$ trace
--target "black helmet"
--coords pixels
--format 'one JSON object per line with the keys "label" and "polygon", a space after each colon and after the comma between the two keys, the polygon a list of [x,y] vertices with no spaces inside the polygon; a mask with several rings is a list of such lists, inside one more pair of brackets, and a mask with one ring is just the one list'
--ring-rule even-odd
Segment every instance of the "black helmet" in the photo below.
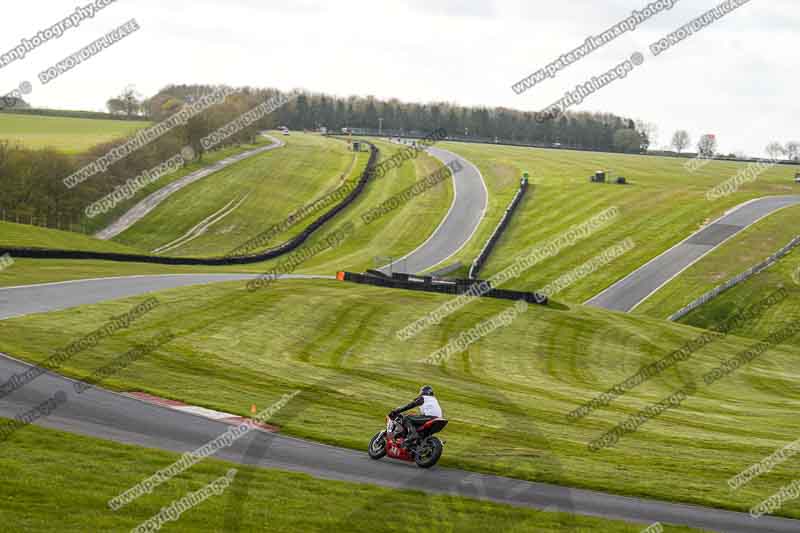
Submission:
{"label": "black helmet", "polygon": [[434,392],[431,386],[427,385],[424,385],[420,390],[420,395],[423,396],[434,396]]}

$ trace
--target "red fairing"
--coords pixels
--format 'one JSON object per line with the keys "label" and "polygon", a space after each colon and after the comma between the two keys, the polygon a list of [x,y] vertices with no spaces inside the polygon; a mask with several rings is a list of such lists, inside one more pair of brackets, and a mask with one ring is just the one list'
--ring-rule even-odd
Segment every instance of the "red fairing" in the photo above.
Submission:
{"label": "red fairing", "polygon": [[409,455],[408,450],[401,447],[404,441],[403,437],[393,438],[387,436],[386,441],[386,449],[388,457],[411,462],[414,459]]}

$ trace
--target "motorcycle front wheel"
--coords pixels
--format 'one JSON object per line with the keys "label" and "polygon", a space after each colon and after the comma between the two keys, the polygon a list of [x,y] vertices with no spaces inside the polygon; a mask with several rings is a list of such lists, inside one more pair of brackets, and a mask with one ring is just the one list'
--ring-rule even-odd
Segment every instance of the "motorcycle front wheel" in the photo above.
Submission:
{"label": "motorcycle front wheel", "polygon": [[372,438],[369,444],[368,451],[370,458],[374,460],[378,460],[382,458],[386,455],[386,445],[385,432],[381,431]]}
{"label": "motorcycle front wheel", "polygon": [[414,458],[417,465],[421,468],[431,468],[438,462],[443,452],[443,443],[436,437],[430,437],[420,446]]}

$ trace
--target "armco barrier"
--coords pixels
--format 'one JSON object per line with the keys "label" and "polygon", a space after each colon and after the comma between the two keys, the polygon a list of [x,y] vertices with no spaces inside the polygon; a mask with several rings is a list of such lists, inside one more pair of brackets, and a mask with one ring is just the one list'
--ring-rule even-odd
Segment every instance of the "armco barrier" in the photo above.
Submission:
{"label": "armco barrier", "polygon": [[732,279],[706,293],[668,318],[671,321],[676,321],[715,298],[724,292],[741,283],[755,275],[764,271],[786,255],[795,248],[800,246],[800,236],[797,236],[786,246],[763,262],[738,275]]}
{"label": "armco barrier", "polygon": [[[474,285],[487,282],[469,279],[447,280],[438,279],[427,276],[419,276],[396,273],[390,277],[346,272],[340,272],[336,275],[338,280],[381,287],[458,295],[467,293]],[[527,302],[542,305],[548,305],[548,297],[535,293],[492,288],[480,297],[511,300],[523,300]]]}
{"label": "armco barrier", "polygon": [[512,217],[528,188],[528,179],[523,179],[518,190],[497,226],[478,256],[473,262],[468,275],[470,279],[476,279],[480,271],[488,259],[500,237],[507,227]]}
{"label": "armco barrier", "polygon": [[175,265],[219,266],[224,265],[252,264],[279,257],[293,251],[303,244],[314,232],[356,200],[366,186],[373,173],[380,152],[374,145],[370,144],[371,152],[367,166],[354,189],[338,204],[322,215],[297,235],[288,241],[277,247],[257,254],[226,257],[206,258],[163,257],[133,254],[67,250],[61,250],[30,248],[5,248],[0,246],[0,256],[7,253],[16,258],[84,260],[97,260]]}

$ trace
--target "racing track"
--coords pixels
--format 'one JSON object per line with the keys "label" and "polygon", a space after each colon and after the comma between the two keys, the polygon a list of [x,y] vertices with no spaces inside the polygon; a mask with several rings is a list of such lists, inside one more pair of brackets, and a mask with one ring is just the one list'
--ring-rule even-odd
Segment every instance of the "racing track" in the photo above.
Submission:
{"label": "racing track", "polygon": [[[268,440],[269,454],[257,462],[258,466],[304,472],[318,477],[439,493],[460,494],[469,497],[479,497],[472,488],[478,478],[485,488],[482,497],[497,502],[650,524],[657,521],[733,533],[761,531],[781,533],[800,530],[800,521],[766,517],[755,520],[743,513],[606,494],[444,468],[422,471],[406,464],[386,460],[374,462],[364,453],[325,445],[276,434],[257,433],[246,437],[216,455],[220,459],[248,463],[245,452],[250,441],[256,438]],[[69,399],[56,412],[36,423],[41,426],[115,441],[183,453],[198,448],[229,429],[224,423],[169,409],[100,389],[93,389],[79,395],[74,392],[72,380],[53,373],[46,373],[23,387],[0,399],[0,416],[11,418],[42,403],[59,391],[64,391]],[[186,275],[140,276],[75,281],[20,287],[0,288],[0,319],[56,310],[177,287],[209,283],[252,279],[255,275],[237,274],[190,274]],[[451,233],[445,219],[429,241],[407,257],[409,263],[422,270],[432,267],[453,254],[467,241],[452,243],[438,255],[427,245],[433,240],[453,238],[466,239],[473,233]],[[29,368],[26,364],[0,353],[0,383]],[[728,226],[751,219],[749,209],[717,222],[710,234],[699,232],[703,239]],[[460,201],[470,198],[461,187],[447,216],[460,216]]]}
{"label": "racing track", "polygon": [[436,148],[430,148],[426,151],[445,165],[457,160],[463,169],[453,175],[454,197],[450,209],[438,227],[422,245],[407,255],[380,269],[383,273],[400,272],[415,274],[432,268],[450,258],[465,246],[474,234],[483,218],[488,204],[488,191],[480,171],[469,161],[451,152]]}
{"label": "racing track", "polygon": [[800,196],[784,196],[766,197],[747,202],[733,209],[721,217],[649,262],[591,299],[587,301],[586,305],[624,312],[632,311],[649,297],[666,284],[716,248],[748,227],[781,209],[800,204]]}
{"label": "racing track", "polygon": [[[175,274],[171,275],[147,275],[103,278],[50,283],[28,286],[0,288],[0,320],[32,314],[54,311],[111,300],[120,299],[175,288],[214,283],[255,279],[259,275],[253,274]],[[279,276],[285,279],[335,279],[335,276],[323,276],[292,274]]]}
{"label": "racing track", "polygon": [[[245,437],[215,454],[217,458],[251,465],[246,449],[253,438],[267,440],[268,454],[256,463],[260,467],[276,468],[307,473],[322,478],[441,493],[455,493],[470,497],[480,496],[470,489],[479,478],[484,486],[483,497],[496,502],[638,522],[645,524],[656,522],[680,524],[730,533],[761,532],[796,532],[800,527],[800,521],[766,517],[754,520],[747,514],[605,494],[438,467],[428,471],[390,460],[372,461],[366,453],[329,446],[286,436],[259,432]],[[125,443],[183,453],[195,450],[224,433],[230,426],[220,422],[144,402],[101,389],[91,389],[81,394],[75,393],[73,380],[51,373],[46,373],[0,400],[0,416],[11,418],[40,404],[62,391],[67,395],[67,401],[48,417],[35,423],[44,427]],[[0,354],[0,379],[4,382],[13,375],[26,371],[30,366]]]}

